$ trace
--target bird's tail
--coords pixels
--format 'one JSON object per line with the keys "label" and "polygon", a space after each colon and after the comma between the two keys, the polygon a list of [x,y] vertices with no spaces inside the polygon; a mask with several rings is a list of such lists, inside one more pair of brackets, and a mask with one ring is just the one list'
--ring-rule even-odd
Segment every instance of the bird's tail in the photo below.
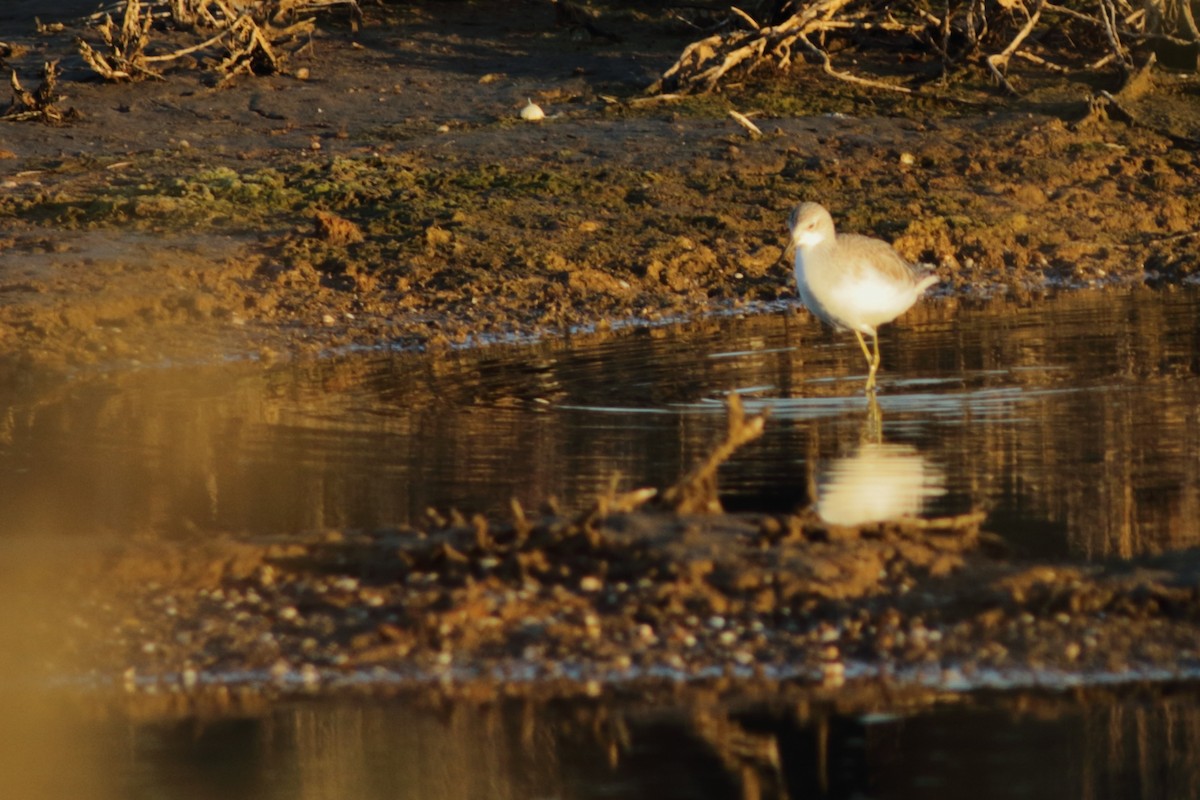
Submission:
{"label": "bird's tail", "polygon": [[916,287],[917,294],[919,295],[932,286],[940,282],[940,278],[935,274],[930,274],[920,279]]}

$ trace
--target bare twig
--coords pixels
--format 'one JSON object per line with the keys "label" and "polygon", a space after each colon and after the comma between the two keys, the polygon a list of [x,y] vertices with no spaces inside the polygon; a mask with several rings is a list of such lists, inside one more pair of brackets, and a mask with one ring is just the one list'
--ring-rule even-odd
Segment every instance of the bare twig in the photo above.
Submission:
{"label": "bare twig", "polygon": [[738,16],[750,26],[752,30],[759,31],[761,27],[757,21],[746,12],[735,6],[731,6],[729,10]]}
{"label": "bare twig", "polygon": [[1034,10],[1030,13],[1026,23],[1005,49],[999,53],[988,56],[985,61],[993,77],[999,85],[1011,94],[1017,94],[1015,89],[1003,74],[1001,68],[1006,67],[1009,60],[1032,31],[1041,15],[1044,0],[1037,0]]}
{"label": "bare twig", "polygon": [[1075,9],[1049,2],[1043,2],[1043,10],[1046,12],[1065,16],[1094,25],[1098,27],[1103,27],[1104,23],[1100,18],[1091,15],[1085,14]]}
{"label": "bare twig", "polygon": [[1069,68],[1047,60],[1041,57],[1023,50],[1019,50],[1014,53],[1014,57],[1021,58],[1055,72],[1064,74],[1072,72]]}
{"label": "bare twig", "polygon": [[[1081,4],[1055,0],[925,0],[794,0],[776,4],[764,18],[777,24],[768,24],[736,7],[726,17],[732,23],[723,30],[691,43],[648,92],[705,93],[729,85],[761,67],[788,68],[796,53],[802,53],[833,78],[874,89],[954,100],[951,96],[934,95],[910,80],[898,81],[835,68],[834,62],[842,47],[865,47],[880,34],[901,40],[906,47],[921,42],[930,55],[941,60],[945,78],[952,63],[982,68],[1006,93],[1017,94],[1008,70],[1013,58],[1061,73],[1119,66],[1128,75],[1134,68],[1132,48],[1148,42],[1153,50],[1169,43],[1189,48],[1200,42],[1193,0],[1096,0]],[[995,52],[991,43],[999,38],[1007,44]],[[1045,51],[1057,43],[1060,55]],[[1041,48],[1030,44],[1042,40]]]}
{"label": "bare twig", "polygon": [[709,92],[730,72],[741,67],[751,69],[765,61],[786,62],[790,54],[790,48],[801,35],[816,30],[821,23],[830,19],[854,0],[818,0],[777,25],[748,30],[737,30],[708,37],[689,45],[677,60],[650,89],[651,94],[665,90]]}
{"label": "bare twig", "polygon": [[144,57],[144,61],[150,63],[164,62],[178,59],[187,55],[206,49],[215,45],[228,36],[236,26],[236,21],[233,26],[224,29],[208,39],[192,46],[183,48],[164,55]]}
{"label": "bare twig", "polygon": [[979,48],[981,42],[988,32],[988,22],[985,7],[985,0],[969,0],[966,16],[966,31],[970,52],[976,52]]}
{"label": "bare twig", "polygon": [[1099,0],[1099,5],[1104,30],[1109,42],[1112,53],[1118,61],[1123,71],[1128,72],[1132,66],[1132,59],[1120,39],[1120,35],[1117,27],[1118,21],[1118,13],[1112,0]]}
{"label": "bare twig", "polygon": [[1200,229],[1187,231],[1151,239],[1149,243],[1154,244],[1163,244],[1190,238],[1195,237],[1200,237]]}
{"label": "bare twig", "polygon": [[731,118],[754,136],[762,136],[762,131],[750,119],[736,110],[731,109],[727,112]]}
{"label": "bare twig", "polygon": [[1178,7],[1187,30],[1190,34],[1193,42],[1200,42],[1200,32],[1192,12],[1190,2],[1179,2]]}
{"label": "bare twig", "polygon": [[800,35],[798,39],[809,51],[821,60],[823,71],[832,77],[848,82],[873,88],[899,92],[906,94],[912,94],[913,90],[907,87],[864,78],[836,70],[832,66],[831,59],[825,51],[815,45],[805,35]]}

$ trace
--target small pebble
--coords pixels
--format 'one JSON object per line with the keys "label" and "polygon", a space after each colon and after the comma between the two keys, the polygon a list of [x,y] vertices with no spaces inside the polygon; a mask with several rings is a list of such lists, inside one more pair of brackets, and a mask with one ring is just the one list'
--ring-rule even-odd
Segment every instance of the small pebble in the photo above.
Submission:
{"label": "small pebble", "polygon": [[320,674],[317,668],[312,663],[306,663],[299,669],[299,676],[303,684],[309,688],[315,687],[320,681]]}
{"label": "small pebble", "polygon": [[545,114],[541,107],[529,100],[526,105],[520,110],[520,118],[525,121],[530,122],[540,122],[545,118]]}

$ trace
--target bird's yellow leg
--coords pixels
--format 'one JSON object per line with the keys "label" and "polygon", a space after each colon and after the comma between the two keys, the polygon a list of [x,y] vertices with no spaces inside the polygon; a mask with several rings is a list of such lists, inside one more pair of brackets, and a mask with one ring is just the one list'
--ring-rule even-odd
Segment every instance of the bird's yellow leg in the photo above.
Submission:
{"label": "bird's yellow leg", "polygon": [[871,360],[870,368],[867,385],[869,390],[874,390],[875,384],[875,375],[881,363],[881,354],[878,339],[877,331],[872,333],[874,354]]}
{"label": "bird's yellow leg", "polygon": [[869,369],[866,387],[868,391],[873,391],[875,383],[875,375],[878,365],[878,350],[877,333],[875,339],[876,351],[874,355],[868,347],[860,331],[855,330],[855,334],[866,359]]}
{"label": "bird's yellow leg", "polygon": [[866,359],[869,367],[873,364],[873,356],[862,335],[858,330],[854,330],[855,334]]}

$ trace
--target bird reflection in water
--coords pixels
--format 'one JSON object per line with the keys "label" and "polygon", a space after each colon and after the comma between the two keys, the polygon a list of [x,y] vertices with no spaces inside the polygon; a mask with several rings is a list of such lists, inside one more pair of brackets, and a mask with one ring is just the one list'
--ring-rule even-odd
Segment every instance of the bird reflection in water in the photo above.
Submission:
{"label": "bird reflection in water", "polygon": [[857,447],[851,453],[836,458],[817,471],[815,493],[817,514],[828,524],[853,526],[919,516],[929,500],[945,494],[945,475],[914,447],[903,444],[888,444],[882,438],[882,416],[875,396],[872,392],[868,397],[868,412]]}

